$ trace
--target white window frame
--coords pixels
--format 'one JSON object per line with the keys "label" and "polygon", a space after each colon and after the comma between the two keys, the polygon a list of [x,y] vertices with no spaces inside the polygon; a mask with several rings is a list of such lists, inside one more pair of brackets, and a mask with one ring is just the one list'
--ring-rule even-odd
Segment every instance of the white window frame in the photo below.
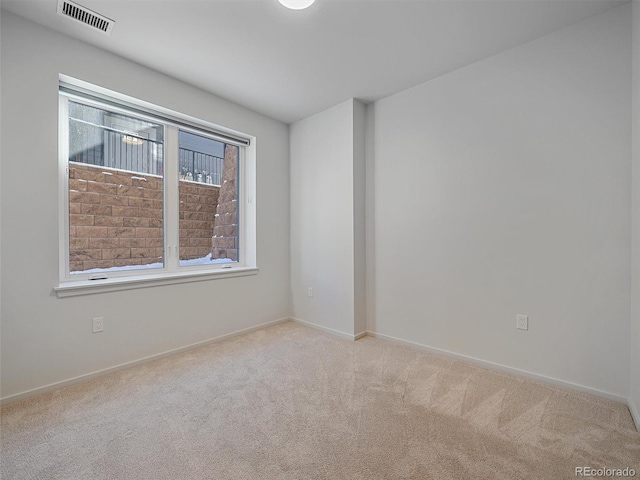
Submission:
{"label": "white window frame", "polygon": [[[59,297],[100,293],[111,291],[257,274],[256,243],[256,138],[201,120],[61,75],[61,82],[68,88],[59,91],[59,174],[58,178],[59,228],[59,285],[54,289]],[[69,133],[68,104],[69,100],[164,126],[164,176],[163,223],[164,267],[106,272],[102,274],[71,274],[69,270],[69,248],[70,244],[69,225]],[[179,215],[178,134],[180,130],[221,141],[220,136],[244,139],[249,145],[239,145],[239,196],[238,201],[239,257],[237,262],[192,266],[179,266]],[[69,92],[69,87],[76,87],[80,93]],[[97,99],[88,97],[86,92],[95,93]],[[134,112],[128,109],[129,104],[137,107]],[[141,110],[151,112],[149,116],[140,113]],[[100,98],[108,99],[108,103],[101,103]],[[227,143],[236,144],[231,141],[223,140]]]}

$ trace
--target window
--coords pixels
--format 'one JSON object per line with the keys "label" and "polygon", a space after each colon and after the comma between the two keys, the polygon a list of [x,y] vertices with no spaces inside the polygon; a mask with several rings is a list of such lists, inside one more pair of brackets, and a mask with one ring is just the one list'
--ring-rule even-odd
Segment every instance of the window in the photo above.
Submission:
{"label": "window", "polygon": [[254,148],[250,137],[95,87],[61,82],[60,92],[61,240],[60,270],[61,290],[70,282],[75,286],[109,284],[177,277],[181,279],[255,268]]}

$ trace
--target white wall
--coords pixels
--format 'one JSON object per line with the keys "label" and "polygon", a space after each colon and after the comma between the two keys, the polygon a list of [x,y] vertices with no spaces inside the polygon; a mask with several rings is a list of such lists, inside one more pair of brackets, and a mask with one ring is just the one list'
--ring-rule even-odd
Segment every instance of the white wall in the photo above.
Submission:
{"label": "white wall", "polygon": [[[0,399],[2,396],[1,382],[2,378],[2,330],[1,326],[2,322],[2,262],[0,261]],[[0,148],[0,187],[2,183],[1,169],[2,171],[2,153]],[[0,259],[2,258],[2,228],[0,228]],[[2,144],[2,118],[0,114],[0,147]],[[2,199],[0,194],[0,227],[2,224]],[[2,76],[0,72],[0,93],[2,90]],[[0,54],[1,56],[2,40],[0,34]],[[2,19],[2,11],[0,8],[0,26]]]}
{"label": "white wall", "polygon": [[[292,311],[295,318],[351,337],[363,331],[365,323],[364,288],[364,106],[353,98],[332,108],[290,125],[291,279]],[[308,288],[313,288],[313,298],[308,297]]]}
{"label": "white wall", "polygon": [[353,106],[353,215],[354,242],[353,246],[354,264],[354,335],[364,334],[367,330],[366,323],[366,119],[366,105],[354,99]]}
{"label": "white wall", "polygon": [[375,249],[375,204],[376,200],[375,189],[375,103],[371,103],[366,106],[365,117],[365,242],[365,292],[366,314],[366,327],[367,331],[372,331],[376,323],[375,318],[376,309],[375,306],[376,276]]}
{"label": "white wall", "polygon": [[633,117],[632,188],[633,195],[632,210],[632,288],[631,333],[631,378],[630,407],[638,427],[640,430],[640,0],[634,0],[633,7]]}
{"label": "white wall", "polygon": [[[7,13],[2,14],[2,225],[2,397],[9,397],[28,390],[289,316],[289,250],[288,131],[287,126],[175,80]],[[52,291],[58,280],[57,138],[58,81],[59,72],[162,106],[256,136],[257,140],[258,264],[261,272],[256,276],[216,280],[60,299]],[[91,318],[95,316],[105,316],[105,332],[100,334],[91,334]]]}
{"label": "white wall", "polygon": [[[627,5],[375,103],[374,174],[375,206],[373,234],[373,264],[366,267],[374,272],[369,328],[375,332],[598,390],[626,399],[629,391],[630,239],[630,177],[631,5]],[[529,315],[529,332],[515,330],[515,320],[518,313]]]}

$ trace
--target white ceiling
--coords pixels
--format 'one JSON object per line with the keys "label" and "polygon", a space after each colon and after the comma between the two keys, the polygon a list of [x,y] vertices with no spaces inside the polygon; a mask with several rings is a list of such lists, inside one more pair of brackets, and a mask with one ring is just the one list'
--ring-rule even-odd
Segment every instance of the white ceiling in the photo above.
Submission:
{"label": "white ceiling", "polygon": [[303,118],[352,97],[367,101],[377,100],[623,4],[624,0],[320,0],[307,10],[295,11],[285,9],[275,0],[75,0],[80,4],[116,21],[112,35],[108,36],[56,15],[57,0],[2,0],[2,8],[186,82],[287,123]]}

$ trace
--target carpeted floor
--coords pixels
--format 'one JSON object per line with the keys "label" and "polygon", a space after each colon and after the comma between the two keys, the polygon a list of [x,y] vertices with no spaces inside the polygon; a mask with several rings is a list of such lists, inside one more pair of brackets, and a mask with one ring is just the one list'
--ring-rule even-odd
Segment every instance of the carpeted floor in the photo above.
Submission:
{"label": "carpeted floor", "polygon": [[2,479],[131,480],[232,479],[564,479],[575,478],[575,467],[633,468],[640,479],[640,437],[625,405],[507,375],[369,337],[352,342],[288,322],[175,356],[152,362],[2,408]]}

